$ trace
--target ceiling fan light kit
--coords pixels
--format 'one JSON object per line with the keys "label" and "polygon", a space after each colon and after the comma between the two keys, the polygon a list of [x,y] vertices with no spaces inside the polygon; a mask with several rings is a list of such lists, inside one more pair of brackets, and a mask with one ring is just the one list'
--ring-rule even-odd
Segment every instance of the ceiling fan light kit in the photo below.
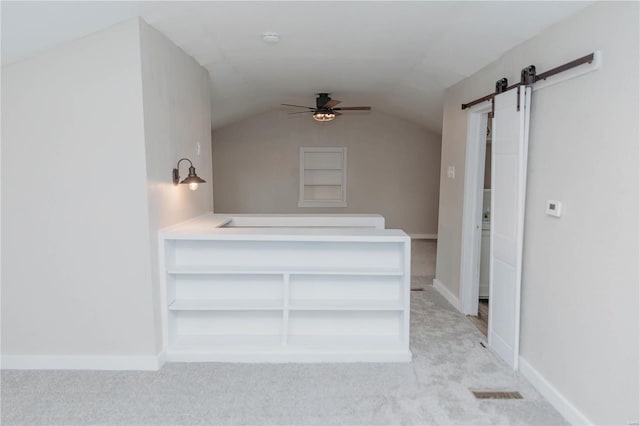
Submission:
{"label": "ceiling fan light kit", "polygon": [[328,93],[318,93],[316,100],[316,107],[303,106],[288,104],[280,104],[285,106],[308,109],[305,111],[289,113],[288,115],[304,113],[312,113],[313,120],[320,122],[328,122],[334,120],[337,116],[344,115],[339,111],[354,110],[368,111],[371,110],[371,106],[349,107],[342,107],[336,108],[336,106],[342,102],[338,100],[333,100],[330,98]]}
{"label": "ceiling fan light kit", "polygon": [[313,114],[313,118],[315,121],[322,122],[326,122],[331,121],[335,119],[336,115],[335,113],[327,112],[316,112]]}

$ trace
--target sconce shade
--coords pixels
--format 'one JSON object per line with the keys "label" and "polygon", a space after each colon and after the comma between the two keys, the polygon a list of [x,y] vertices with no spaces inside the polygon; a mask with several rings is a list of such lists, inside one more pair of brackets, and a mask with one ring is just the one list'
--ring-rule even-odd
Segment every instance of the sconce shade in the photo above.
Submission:
{"label": "sconce shade", "polygon": [[[184,158],[179,160],[177,166],[173,170],[173,185],[183,184],[187,184],[193,190],[197,189],[199,183],[205,183],[206,181],[198,176],[196,172],[195,168],[192,163],[189,159]],[[179,171],[179,163],[184,160],[188,161],[190,164],[188,176],[180,182]]]}
{"label": "sconce shade", "polygon": [[206,181],[205,180],[201,178],[196,174],[195,167],[191,166],[190,168],[189,166],[189,173],[187,177],[179,183],[181,184],[202,183],[206,183]]}

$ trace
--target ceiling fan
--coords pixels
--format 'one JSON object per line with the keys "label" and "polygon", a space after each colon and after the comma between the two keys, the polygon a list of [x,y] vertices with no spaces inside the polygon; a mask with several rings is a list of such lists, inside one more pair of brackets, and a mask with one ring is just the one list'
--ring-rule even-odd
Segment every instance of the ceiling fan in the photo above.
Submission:
{"label": "ceiling fan", "polygon": [[351,111],[355,110],[364,111],[372,110],[370,106],[349,107],[335,107],[342,102],[338,100],[333,100],[330,98],[328,93],[319,93],[316,99],[316,107],[312,107],[287,104],[282,104],[280,105],[307,109],[307,111],[295,112],[290,113],[288,115],[308,113],[312,113],[314,120],[321,122],[327,122],[332,120],[337,116],[342,115],[341,111]]}

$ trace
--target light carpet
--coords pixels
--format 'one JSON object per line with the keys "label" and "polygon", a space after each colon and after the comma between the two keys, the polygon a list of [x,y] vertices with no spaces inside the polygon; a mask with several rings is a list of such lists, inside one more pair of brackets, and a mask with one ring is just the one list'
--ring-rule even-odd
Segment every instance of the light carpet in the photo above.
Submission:
{"label": "light carpet", "polygon": [[[378,363],[342,364],[237,364],[221,363],[167,364],[159,372],[33,371],[2,371],[1,416],[3,425],[322,425],[528,425],[566,424],[563,419],[522,376],[512,370],[479,343],[485,338],[466,318],[452,307],[429,285],[421,292],[412,292],[411,347],[414,357],[411,363],[384,364]],[[524,400],[475,400],[469,389],[519,390]]]}

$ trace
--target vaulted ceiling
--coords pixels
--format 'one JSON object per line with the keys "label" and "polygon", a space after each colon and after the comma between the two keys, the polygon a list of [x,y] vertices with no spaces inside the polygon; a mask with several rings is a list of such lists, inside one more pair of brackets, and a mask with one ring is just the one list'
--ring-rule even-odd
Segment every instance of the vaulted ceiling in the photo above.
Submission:
{"label": "vaulted ceiling", "polygon": [[[129,18],[140,16],[192,56],[210,72],[212,91],[212,128],[220,127],[260,112],[281,107],[281,102],[313,106],[316,93],[327,92],[344,102],[341,106],[370,105],[375,109],[407,119],[438,133],[442,125],[442,101],[444,90],[497,58],[507,50],[534,36],[550,25],[578,12],[590,2],[481,2],[330,2],[326,1],[284,2],[11,2],[2,1],[2,58],[3,66],[57,44],[83,36]],[[261,35],[269,31],[280,33],[279,44],[266,44]]]}

